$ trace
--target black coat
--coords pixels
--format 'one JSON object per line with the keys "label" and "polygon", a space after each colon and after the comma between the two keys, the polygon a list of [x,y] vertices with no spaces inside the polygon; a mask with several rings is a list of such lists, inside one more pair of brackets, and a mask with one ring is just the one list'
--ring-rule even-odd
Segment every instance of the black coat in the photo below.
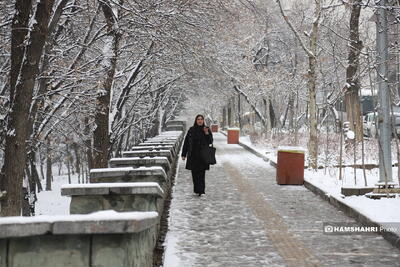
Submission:
{"label": "black coat", "polygon": [[188,131],[185,138],[182,150],[182,156],[187,158],[186,169],[191,170],[209,170],[209,164],[205,163],[201,158],[200,153],[201,148],[208,145],[213,143],[213,137],[209,128],[208,131],[208,135],[204,134],[203,126],[192,126]]}

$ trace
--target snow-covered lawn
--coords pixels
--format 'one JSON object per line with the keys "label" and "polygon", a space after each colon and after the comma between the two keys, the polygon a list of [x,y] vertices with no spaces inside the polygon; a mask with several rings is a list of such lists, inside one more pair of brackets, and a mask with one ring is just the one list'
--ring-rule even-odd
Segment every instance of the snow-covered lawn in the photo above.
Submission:
{"label": "snow-covered lawn", "polygon": [[[305,170],[305,180],[306,180],[319,188],[350,206],[373,221],[380,223],[388,223],[395,222],[400,223],[400,212],[398,212],[400,205],[400,197],[392,198],[371,199],[364,196],[350,196],[344,197],[341,193],[341,187],[364,187],[364,180],[362,170],[357,169],[356,174],[357,185],[354,185],[354,173],[353,168],[344,168],[343,171],[344,175],[342,180],[338,179],[339,175],[337,170],[331,172],[322,170],[315,171],[311,170]],[[368,186],[374,186],[379,180],[379,169],[374,169],[370,171],[366,171]],[[397,167],[393,169],[393,173],[397,173]]]}
{"label": "snow-covered lawn", "polygon": [[[397,227],[400,232],[400,212],[398,212],[400,208],[400,197],[392,198],[384,198],[377,200],[368,198],[364,196],[354,196],[344,197],[341,193],[341,187],[365,187],[364,177],[362,169],[356,169],[356,178],[354,175],[354,168],[342,168],[342,180],[339,179],[339,168],[329,167],[328,168],[315,171],[310,169],[306,170],[304,174],[305,180],[332,196],[338,199],[356,210],[373,221],[384,224],[387,223],[397,223]],[[271,145],[266,145],[262,143],[252,144],[248,136],[240,137],[240,141],[246,145],[261,153],[273,162],[277,162],[277,150],[272,148]],[[371,170],[366,170],[366,176],[367,186],[374,187],[379,179],[379,170],[376,168]],[[398,183],[397,174],[398,168],[393,166],[393,181]],[[335,156],[339,153],[337,148],[337,152]],[[372,162],[376,164],[378,162]]]}
{"label": "snow-covered lawn", "polygon": [[[65,196],[61,196],[61,192],[60,189],[63,184],[68,184],[68,177],[66,174],[62,174],[59,176],[54,174],[54,180],[52,183],[52,191],[43,191],[37,194],[38,201],[36,203],[36,215],[65,215],[69,214],[70,197]],[[77,175],[71,176],[72,183],[77,183]],[[42,185],[44,189],[46,185],[45,180],[40,180],[42,181]]]}

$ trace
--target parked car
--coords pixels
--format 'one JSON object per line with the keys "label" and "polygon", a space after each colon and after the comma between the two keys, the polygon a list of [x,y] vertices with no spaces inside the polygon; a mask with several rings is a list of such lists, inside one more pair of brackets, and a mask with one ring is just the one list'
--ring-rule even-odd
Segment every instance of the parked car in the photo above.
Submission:
{"label": "parked car", "polygon": [[[363,126],[364,135],[368,137],[377,137],[378,133],[378,128],[376,124],[375,115],[377,115],[377,113],[369,112],[371,113],[367,113],[364,117]],[[396,135],[400,138],[400,113],[393,113],[392,116],[394,126]]]}
{"label": "parked car", "polygon": [[377,129],[375,126],[375,115],[372,111],[372,113],[368,113],[364,116],[363,125],[363,130],[364,136],[369,137],[376,136],[377,130]]}

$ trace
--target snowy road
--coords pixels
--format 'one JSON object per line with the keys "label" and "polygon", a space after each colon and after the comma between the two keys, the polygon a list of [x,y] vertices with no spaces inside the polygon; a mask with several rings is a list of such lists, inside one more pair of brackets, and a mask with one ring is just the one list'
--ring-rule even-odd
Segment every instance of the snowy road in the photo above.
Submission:
{"label": "snowy road", "polygon": [[212,166],[210,171],[206,173],[206,197],[199,197],[193,194],[190,172],[184,169],[184,162],[180,162],[170,213],[170,224],[166,242],[165,267],[216,266],[255,266],[400,266],[400,251],[394,248],[379,235],[325,235],[322,230],[322,222],[353,222],[353,220],[301,186],[278,186],[275,181],[275,169],[238,145],[227,145],[225,136],[216,133],[214,145],[217,149],[217,165]]}

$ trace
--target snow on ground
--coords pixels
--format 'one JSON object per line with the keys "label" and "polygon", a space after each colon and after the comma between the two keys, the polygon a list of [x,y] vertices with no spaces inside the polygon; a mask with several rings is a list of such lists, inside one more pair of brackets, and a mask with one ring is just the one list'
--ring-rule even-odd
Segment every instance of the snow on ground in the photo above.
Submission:
{"label": "snow on ground", "polygon": [[[339,179],[339,168],[329,167],[324,169],[319,169],[316,171],[309,169],[305,171],[304,175],[306,180],[317,187],[350,206],[369,218],[373,221],[384,224],[388,223],[400,223],[400,212],[398,212],[400,205],[400,197],[392,198],[388,199],[384,198],[377,200],[368,198],[364,196],[355,196],[345,197],[341,195],[341,187],[366,187],[364,186],[374,187],[379,180],[379,169],[366,170],[366,177],[367,183],[365,186],[363,171],[362,169],[356,169],[356,177],[354,177],[354,168],[342,168],[342,180]],[[274,162],[277,162],[277,154],[276,149],[274,150],[262,144],[252,144],[248,136],[241,137],[240,136],[240,141],[266,156],[269,159]],[[397,174],[398,168],[393,166],[393,181],[398,183]],[[397,228],[400,230],[400,225],[397,224]]]}
{"label": "snow on ground", "polygon": [[175,236],[169,232],[168,233],[165,240],[164,262],[163,266],[166,267],[173,267],[180,266],[180,260],[176,253],[178,253],[176,249],[177,244],[178,240],[177,236]]}
{"label": "snow on ground", "polygon": [[[36,215],[65,215],[69,214],[70,197],[66,196],[61,196],[61,186],[64,184],[68,184],[68,177],[65,172],[60,175],[56,175],[56,172],[53,172],[54,178],[52,184],[52,191],[43,191],[37,194],[38,201],[36,203]],[[77,174],[71,176],[72,183],[77,183]],[[44,190],[46,186],[45,180],[41,180],[43,188]]]}
{"label": "snow on ground", "polygon": [[[400,223],[400,213],[398,211],[400,207],[400,197],[393,198],[371,199],[364,196],[351,196],[345,197],[341,195],[341,187],[365,187],[364,179],[362,169],[356,169],[356,179],[354,179],[354,168],[343,168],[343,179],[339,180],[339,170],[330,171],[320,170],[316,171],[310,170],[305,170],[305,180],[318,187],[332,196],[340,200],[355,209],[369,218],[373,221],[380,223],[396,222]],[[375,186],[379,179],[379,169],[374,169],[370,171],[366,171],[367,181],[367,186]],[[393,169],[393,174],[397,173],[397,167]],[[357,181],[355,186],[354,180]]]}
{"label": "snow on ground", "polygon": [[[125,220],[123,221],[138,220],[155,219],[159,216],[157,212],[119,212],[112,210],[102,210],[104,211],[99,211],[88,214],[68,214],[68,216],[62,215],[43,215],[30,217],[20,216],[16,216],[4,217],[0,218],[0,225],[9,224],[34,223],[38,223],[45,222],[52,223],[62,221],[76,222],[95,221],[102,221]],[[106,228],[97,227],[99,228],[93,230],[102,232],[102,229],[106,230]]]}

